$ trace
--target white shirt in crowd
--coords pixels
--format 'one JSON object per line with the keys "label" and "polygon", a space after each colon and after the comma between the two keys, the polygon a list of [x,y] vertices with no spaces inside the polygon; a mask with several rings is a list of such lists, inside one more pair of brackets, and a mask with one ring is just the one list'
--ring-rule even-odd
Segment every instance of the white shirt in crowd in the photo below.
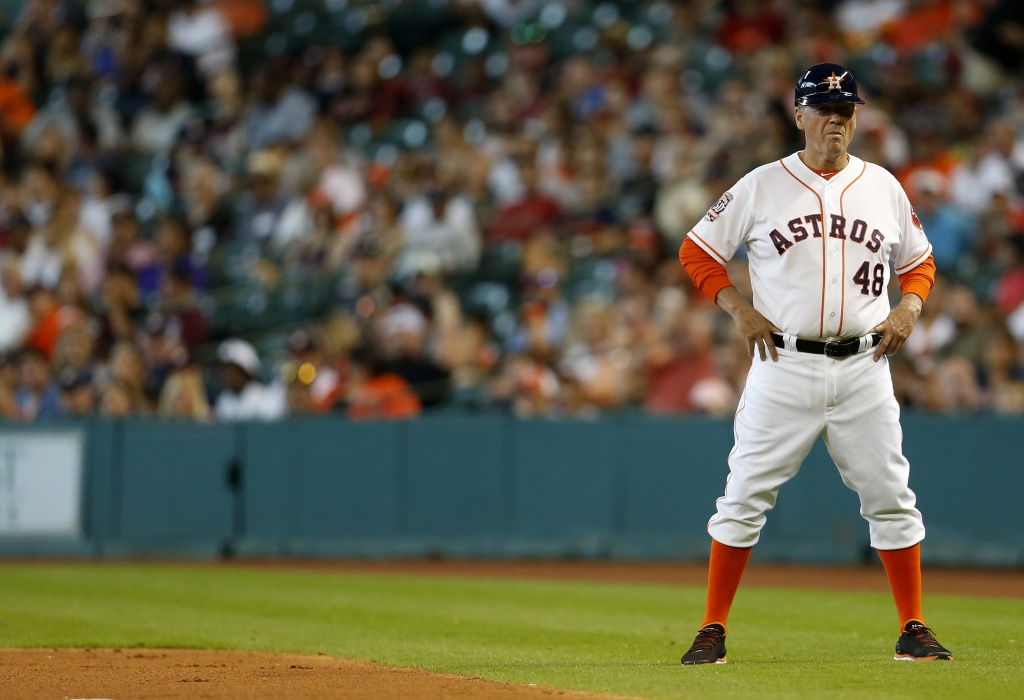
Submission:
{"label": "white shirt in crowd", "polygon": [[251,420],[274,420],[284,417],[287,411],[286,393],[283,385],[277,384],[266,386],[254,380],[249,382],[238,395],[228,390],[222,391],[217,398],[214,409],[217,420],[228,422]]}
{"label": "white shirt in crowd", "polygon": [[446,202],[442,220],[436,220],[432,206],[426,197],[418,197],[409,201],[401,213],[399,222],[403,233],[404,247],[397,264],[400,275],[414,274],[424,259],[429,256],[446,272],[462,272],[471,270],[478,264],[483,246],[472,205],[464,196],[456,195]]}
{"label": "white shirt in crowd", "polygon": [[172,13],[168,20],[168,44],[176,51],[196,58],[200,69],[206,75],[211,75],[220,69],[234,64],[235,48],[229,27],[221,12],[214,7],[209,7],[190,12],[180,10]]}
{"label": "white shirt in crowd", "polygon": [[[9,296],[4,286],[0,286],[0,352],[17,349],[29,331],[31,320],[27,302],[23,295],[14,297]],[[0,274],[5,274],[1,269]]]}

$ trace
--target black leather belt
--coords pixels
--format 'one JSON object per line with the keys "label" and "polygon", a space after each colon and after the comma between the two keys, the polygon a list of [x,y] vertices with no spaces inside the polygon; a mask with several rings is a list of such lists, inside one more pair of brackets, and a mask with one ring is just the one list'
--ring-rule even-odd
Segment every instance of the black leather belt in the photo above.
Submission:
{"label": "black leather belt", "polygon": [[[856,354],[860,351],[860,338],[854,338],[838,340],[820,341],[797,338],[795,342],[796,351],[824,355],[834,359],[844,358]],[[785,342],[782,334],[771,333],[771,337],[776,347],[785,349]],[[879,334],[872,334],[871,348],[877,346],[883,337]]]}

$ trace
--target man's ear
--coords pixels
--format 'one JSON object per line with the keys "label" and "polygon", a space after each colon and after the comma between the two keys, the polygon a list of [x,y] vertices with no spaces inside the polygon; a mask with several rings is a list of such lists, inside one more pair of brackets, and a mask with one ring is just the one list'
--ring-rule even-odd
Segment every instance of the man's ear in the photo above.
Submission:
{"label": "man's ear", "polygon": [[797,105],[794,109],[794,116],[796,125],[799,130],[802,131],[804,130],[803,119],[803,114],[801,108]]}

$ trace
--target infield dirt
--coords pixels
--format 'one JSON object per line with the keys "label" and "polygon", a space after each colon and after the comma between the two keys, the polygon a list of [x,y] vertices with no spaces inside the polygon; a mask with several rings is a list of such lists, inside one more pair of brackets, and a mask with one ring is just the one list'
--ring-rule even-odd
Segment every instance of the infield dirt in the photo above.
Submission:
{"label": "infield dirt", "polygon": [[607,699],[611,697],[551,688],[503,684],[482,679],[403,668],[392,668],[369,662],[317,656],[232,651],[97,649],[0,650],[0,695],[11,700],[80,698],[141,699],[219,699],[342,698],[354,700],[473,698],[504,700],[536,700],[558,698],[565,700]]}

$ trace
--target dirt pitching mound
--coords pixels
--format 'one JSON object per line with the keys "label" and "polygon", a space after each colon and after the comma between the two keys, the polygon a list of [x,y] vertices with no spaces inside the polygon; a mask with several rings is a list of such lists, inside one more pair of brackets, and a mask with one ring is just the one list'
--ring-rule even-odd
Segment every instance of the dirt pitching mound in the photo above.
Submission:
{"label": "dirt pitching mound", "polygon": [[566,700],[608,700],[612,697],[544,687],[503,684],[487,680],[329,657],[255,652],[186,650],[126,649],[0,649],[0,697],[12,700],[103,698],[112,700],[162,698],[215,699],[344,698],[348,700],[379,700],[383,698],[402,698],[412,700],[439,700],[459,698],[510,700],[533,700],[559,698]]}

